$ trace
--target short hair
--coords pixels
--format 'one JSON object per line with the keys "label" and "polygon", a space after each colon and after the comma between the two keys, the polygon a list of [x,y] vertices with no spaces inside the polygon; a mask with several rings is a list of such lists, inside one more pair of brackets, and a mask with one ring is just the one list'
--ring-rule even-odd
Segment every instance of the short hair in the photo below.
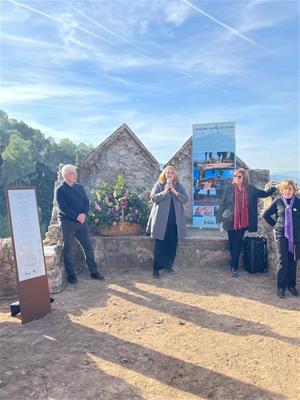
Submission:
{"label": "short hair", "polygon": [[290,179],[286,179],[286,180],[281,181],[279,186],[279,190],[282,195],[284,191],[289,185],[292,186],[294,193],[298,190],[297,189],[296,185],[294,181]]}
{"label": "short hair", "polygon": [[233,179],[233,183],[234,183],[234,179],[240,172],[243,176],[243,186],[248,186],[250,182],[249,178],[249,174],[248,174],[247,170],[246,170],[243,168],[237,168],[239,169],[235,170]]}
{"label": "short hair", "polygon": [[160,182],[158,183],[164,184],[166,181],[165,175],[168,169],[172,169],[174,172],[175,177],[174,178],[174,183],[178,182],[178,177],[177,173],[175,169],[172,165],[167,165],[163,170],[159,176],[158,181]]}
{"label": "short hair", "polygon": [[77,169],[74,165],[70,164],[67,164],[62,167],[62,172],[61,172],[63,177],[65,177],[65,175],[71,172],[76,173],[77,173]]}

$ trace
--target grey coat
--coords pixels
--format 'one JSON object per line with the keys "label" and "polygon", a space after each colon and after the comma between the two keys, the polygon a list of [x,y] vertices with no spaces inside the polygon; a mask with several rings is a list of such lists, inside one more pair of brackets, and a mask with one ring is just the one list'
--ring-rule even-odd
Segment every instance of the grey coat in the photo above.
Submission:
{"label": "grey coat", "polygon": [[146,229],[146,232],[151,235],[154,239],[164,240],[170,208],[171,200],[171,196],[172,196],[174,204],[176,218],[177,230],[177,235],[178,239],[182,239],[186,234],[186,221],[183,204],[187,202],[188,197],[183,186],[177,182],[174,186],[175,190],[179,193],[178,197],[169,192],[165,194],[163,193],[165,185],[161,184],[157,182],[152,189],[150,197],[153,203]]}

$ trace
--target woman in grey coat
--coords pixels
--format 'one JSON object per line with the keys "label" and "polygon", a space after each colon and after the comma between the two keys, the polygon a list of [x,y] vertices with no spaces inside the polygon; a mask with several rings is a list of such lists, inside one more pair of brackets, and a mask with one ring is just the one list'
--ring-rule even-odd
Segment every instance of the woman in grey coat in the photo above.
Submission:
{"label": "woman in grey coat", "polygon": [[159,270],[165,268],[170,273],[174,273],[173,264],[175,259],[178,239],[182,239],[186,233],[186,222],[183,204],[187,202],[188,197],[183,186],[178,181],[178,177],[175,169],[171,166],[166,166],[160,175],[158,181],[151,190],[151,197],[153,204],[146,230],[149,235],[155,239],[154,246],[154,254],[153,277],[159,279]]}

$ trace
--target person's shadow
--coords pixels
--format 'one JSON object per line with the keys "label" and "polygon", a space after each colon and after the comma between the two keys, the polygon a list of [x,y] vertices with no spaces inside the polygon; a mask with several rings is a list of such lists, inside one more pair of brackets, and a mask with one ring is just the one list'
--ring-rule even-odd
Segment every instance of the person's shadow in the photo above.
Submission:
{"label": "person's shadow", "polygon": [[[1,379],[0,387],[5,390],[1,399],[22,399],[35,393],[37,398],[46,399],[50,397],[60,400],[76,399],[129,400],[148,398],[146,393],[142,394],[137,388],[141,379],[152,379],[188,395],[199,396],[204,399],[221,398],[225,400],[236,399],[284,400],[282,395],[239,380],[194,363],[188,362],[134,342],[126,340],[95,328],[96,322],[93,327],[83,325],[85,313],[95,313],[97,308],[104,307],[109,296],[114,295],[125,297],[105,284],[99,289],[104,293],[98,298],[90,295],[90,288],[86,281],[74,292],[70,289],[63,299],[57,302],[59,308],[42,319],[22,326],[11,322],[2,323],[1,329],[1,344],[2,348]],[[146,294],[153,304],[159,300],[157,296]],[[182,312],[188,309],[181,309],[173,315],[183,317]],[[130,374],[130,384],[125,380],[129,372]],[[155,397],[161,400],[167,400],[162,397]],[[133,300],[126,295],[125,299]],[[210,328],[217,328],[216,324]],[[176,307],[181,305],[176,303]]]}
{"label": "person's shadow", "polygon": [[145,291],[130,284],[126,285],[122,284],[127,290],[127,294],[124,290],[110,289],[112,295],[117,296],[135,304],[161,312],[169,314],[175,317],[205,328],[240,336],[258,335],[273,338],[296,346],[300,346],[300,340],[295,337],[289,337],[280,335],[272,331],[267,325],[224,314],[216,313],[203,309],[197,306],[189,305],[169,299],[165,297]]}

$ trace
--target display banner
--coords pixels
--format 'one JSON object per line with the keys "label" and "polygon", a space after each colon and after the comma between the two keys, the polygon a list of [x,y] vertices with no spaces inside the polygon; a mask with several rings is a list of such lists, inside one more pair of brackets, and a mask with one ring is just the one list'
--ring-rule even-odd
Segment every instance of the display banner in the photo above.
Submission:
{"label": "display banner", "polygon": [[193,171],[193,226],[201,228],[218,228],[216,221],[217,211],[224,192],[227,186],[231,184],[233,177],[236,162],[235,151],[235,122],[217,122],[219,123],[193,124],[193,144],[192,149]]}
{"label": "display banner", "polygon": [[16,267],[17,283],[17,287],[20,306],[22,323],[25,323],[42,317],[51,311],[48,281],[46,273],[44,254],[39,222],[37,205],[35,188],[31,187],[13,187],[6,189],[8,211],[11,228],[12,238]]}

